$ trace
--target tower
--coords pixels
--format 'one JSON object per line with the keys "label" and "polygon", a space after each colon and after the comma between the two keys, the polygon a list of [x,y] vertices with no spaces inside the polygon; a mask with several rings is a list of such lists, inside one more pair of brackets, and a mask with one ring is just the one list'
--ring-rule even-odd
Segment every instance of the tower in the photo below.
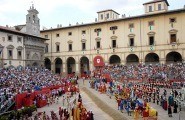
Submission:
{"label": "tower", "polygon": [[32,5],[28,11],[28,14],[26,16],[26,33],[29,34],[36,36],[40,36],[40,19],[38,17],[39,12],[35,9],[33,3]]}

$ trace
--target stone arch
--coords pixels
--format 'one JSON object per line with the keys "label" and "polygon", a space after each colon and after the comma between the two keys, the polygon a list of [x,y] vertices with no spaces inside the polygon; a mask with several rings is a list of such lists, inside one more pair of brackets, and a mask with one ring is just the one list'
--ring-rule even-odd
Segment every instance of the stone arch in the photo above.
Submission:
{"label": "stone arch", "polygon": [[89,60],[86,56],[82,56],[80,59],[80,73],[83,74],[83,73],[86,74],[89,70]]}
{"label": "stone arch", "polygon": [[55,73],[60,74],[62,71],[62,59],[60,58],[56,58],[55,61]]}
{"label": "stone arch", "polygon": [[135,54],[129,54],[126,58],[126,64],[138,64],[139,62],[139,57]]}
{"label": "stone arch", "polygon": [[121,60],[119,56],[117,55],[112,55],[111,57],[110,55],[109,62],[111,64],[120,64],[121,62]]}
{"label": "stone arch", "polygon": [[182,55],[178,52],[172,51],[174,52],[169,52],[166,56],[166,63],[173,63],[178,62],[182,62]]}
{"label": "stone arch", "polygon": [[44,61],[44,65],[46,69],[51,70],[51,62],[49,58],[45,58]]}
{"label": "stone arch", "polygon": [[155,53],[148,53],[145,57],[145,63],[159,63],[159,56]]}
{"label": "stone arch", "polygon": [[75,73],[76,69],[75,64],[76,63],[74,58],[73,57],[69,57],[67,60],[67,74],[70,74]]}

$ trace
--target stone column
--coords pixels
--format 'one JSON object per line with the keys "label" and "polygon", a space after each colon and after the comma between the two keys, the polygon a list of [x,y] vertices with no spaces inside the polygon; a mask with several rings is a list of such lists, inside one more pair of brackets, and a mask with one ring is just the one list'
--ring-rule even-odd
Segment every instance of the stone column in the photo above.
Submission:
{"label": "stone column", "polygon": [[51,62],[51,69],[52,73],[55,73],[55,63],[53,62]]}
{"label": "stone column", "polygon": [[89,69],[92,73],[92,70],[94,70],[93,62],[92,61],[89,63],[89,67],[90,67]]}
{"label": "stone column", "polygon": [[62,66],[62,76],[66,76],[67,74],[67,67],[66,63],[63,63]]}
{"label": "stone column", "polygon": [[166,63],[166,59],[164,58],[160,58],[162,59],[159,59],[160,64],[165,64]]}
{"label": "stone column", "polygon": [[79,75],[79,67],[80,69],[79,64],[80,63],[76,63],[76,67],[75,65],[76,70],[74,71],[76,71],[76,75]]}

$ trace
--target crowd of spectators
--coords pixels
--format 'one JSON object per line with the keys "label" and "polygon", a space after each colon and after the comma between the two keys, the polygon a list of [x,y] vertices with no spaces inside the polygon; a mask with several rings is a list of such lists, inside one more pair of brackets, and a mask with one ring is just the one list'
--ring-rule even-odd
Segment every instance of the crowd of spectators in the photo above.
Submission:
{"label": "crowd of spectators", "polygon": [[[0,70],[0,109],[2,113],[5,109],[7,109],[14,101],[15,103],[15,95],[18,94],[26,92],[33,92],[36,90],[41,90],[42,88],[59,85],[63,85],[67,82],[68,82],[73,79],[61,78],[61,76],[60,75],[52,74],[49,70],[45,69],[29,68],[24,68],[26,69],[20,68],[22,69],[14,68],[5,69],[5,68]],[[55,92],[53,93],[58,92],[58,91],[52,91],[52,93]],[[42,97],[45,98],[44,96],[40,96],[42,99]],[[62,91],[60,89],[59,92]]]}
{"label": "crowd of spectators", "polygon": [[144,79],[166,80],[172,79],[181,80],[185,80],[185,64],[181,63],[176,63],[178,64],[158,64],[154,65],[150,64],[146,65],[145,64],[131,65],[108,65],[104,67],[97,69],[96,69],[93,71],[94,75],[94,77],[98,77],[102,75],[103,74],[108,74],[110,75],[112,79],[116,80],[127,79],[135,79],[139,80]]}

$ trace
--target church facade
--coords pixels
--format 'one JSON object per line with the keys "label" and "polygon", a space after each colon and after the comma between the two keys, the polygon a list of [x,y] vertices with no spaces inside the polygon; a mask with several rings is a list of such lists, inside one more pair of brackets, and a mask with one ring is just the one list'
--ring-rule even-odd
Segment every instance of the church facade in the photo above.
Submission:
{"label": "church facade", "polygon": [[145,10],[145,14],[136,16],[131,16],[127,17],[123,14],[121,18],[119,18],[119,14],[115,11],[110,9],[97,12],[98,14],[98,19],[91,23],[86,24],[82,24],[70,25],[66,27],[60,27],[41,31],[42,37],[49,39],[46,43],[45,64],[46,68],[50,69],[56,73],[69,74],[74,73],[81,74],[90,71],[94,68],[103,66],[107,64],[139,64],[137,63],[154,64],[161,63],[165,64],[172,63],[176,63],[184,61],[185,57],[185,8],[178,9],[174,10],[168,10],[169,4],[167,0],[154,0],[143,4]]}
{"label": "church facade", "polygon": [[38,17],[38,11],[34,8],[33,4],[28,11],[28,13],[26,16],[26,24],[24,25],[20,25],[12,27],[11,28],[7,26],[6,27],[0,26],[0,68],[13,66],[16,67],[21,66],[23,67],[28,66],[33,67],[31,66],[40,67],[44,67],[44,58],[45,42],[47,39],[40,37],[40,21]]}

